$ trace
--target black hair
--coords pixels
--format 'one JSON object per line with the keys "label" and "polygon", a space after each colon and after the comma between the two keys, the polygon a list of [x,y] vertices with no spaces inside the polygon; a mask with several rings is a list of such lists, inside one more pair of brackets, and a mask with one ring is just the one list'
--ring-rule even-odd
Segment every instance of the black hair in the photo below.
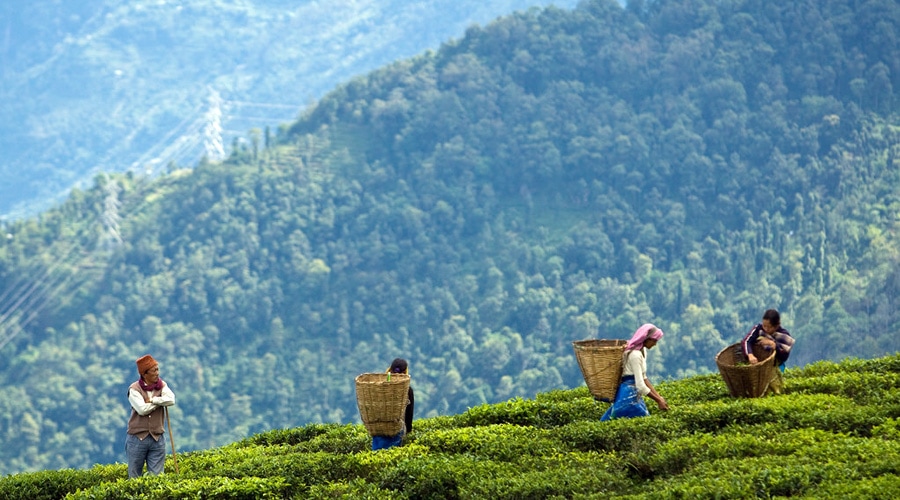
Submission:
{"label": "black hair", "polygon": [[393,373],[406,373],[408,366],[407,360],[400,358],[395,358],[392,362],[389,371]]}
{"label": "black hair", "polygon": [[765,311],[762,319],[767,320],[772,325],[777,327],[780,326],[780,315],[778,311],[774,309],[769,309]]}

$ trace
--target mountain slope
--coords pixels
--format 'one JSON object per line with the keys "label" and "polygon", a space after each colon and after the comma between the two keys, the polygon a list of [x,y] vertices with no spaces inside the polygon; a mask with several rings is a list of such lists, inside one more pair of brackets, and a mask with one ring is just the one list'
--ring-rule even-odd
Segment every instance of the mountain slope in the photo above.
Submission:
{"label": "mountain slope", "polygon": [[169,456],[164,476],[127,480],[125,464],[95,466],[85,471],[65,470],[12,475],[0,479],[0,494],[7,499],[66,498],[161,498],[184,497],[232,498],[510,498],[745,498],[768,497],[889,499],[900,494],[900,358],[894,356],[872,360],[846,360],[838,364],[824,362],[787,372],[785,395],[758,399],[732,399],[719,375],[699,376],[657,385],[671,405],[671,411],[639,419],[598,422],[607,404],[594,402],[585,388],[540,394],[535,398],[474,407],[461,414],[418,420],[403,446],[375,452],[369,451],[370,439],[361,425],[317,424],[262,433],[224,447]]}
{"label": "mountain slope", "polygon": [[[160,171],[170,162],[193,166],[203,154],[216,155],[216,137],[227,150],[235,139],[244,140],[250,128],[276,127],[294,120],[302,108],[341,82],[401,58],[412,56],[463,34],[464,29],[531,6],[548,4],[542,0],[495,0],[490,2],[430,0],[414,1],[294,2],[270,1],[117,2],[106,0],[71,0],[62,3],[40,0],[33,2],[7,2],[0,6],[0,110],[4,119],[0,127],[0,215],[15,218],[33,214],[62,200],[73,185],[87,186],[94,174],[104,171]],[[575,0],[558,0],[557,6],[572,7]]]}
{"label": "mountain slope", "polygon": [[[180,444],[185,450],[209,448],[268,429],[356,420],[351,381],[360,371],[381,371],[397,355],[407,357],[417,382],[418,412],[427,417],[459,413],[470,407],[581,385],[570,341],[593,337],[626,338],[641,323],[653,321],[667,333],[649,367],[655,378],[672,379],[713,372],[715,353],[741,337],[767,307],[777,307],[798,342],[789,364],[799,367],[822,359],[871,358],[896,352],[898,284],[896,114],[893,90],[878,83],[895,59],[898,47],[873,44],[897,15],[891,4],[873,0],[849,9],[844,2],[801,2],[777,7],[768,2],[695,2],[687,11],[677,2],[656,2],[623,8],[609,1],[586,2],[573,11],[549,9],[508,16],[441,48],[346,82],[277,134],[255,134],[224,162],[204,161],[192,170],[171,166],[163,177],[103,174],[57,209],[6,226],[7,238],[0,242],[0,355],[0,417],[9,422],[0,451],[2,470],[21,471],[114,462],[121,458],[120,431],[128,412],[121,391],[134,376],[134,359],[150,351],[179,398]],[[59,387],[82,386],[90,397]]]}

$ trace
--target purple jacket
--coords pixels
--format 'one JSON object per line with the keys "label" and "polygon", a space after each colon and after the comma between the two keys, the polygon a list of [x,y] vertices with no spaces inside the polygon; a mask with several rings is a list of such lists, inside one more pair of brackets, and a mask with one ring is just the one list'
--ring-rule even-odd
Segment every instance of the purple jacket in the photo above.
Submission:
{"label": "purple jacket", "polygon": [[779,326],[774,334],[770,335],[765,333],[760,322],[752,328],[744,337],[741,343],[742,349],[745,355],[752,352],[752,345],[762,336],[767,337],[775,341],[776,345],[776,360],[778,365],[784,364],[789,358],[790,352],[795,340],[785,328]]}

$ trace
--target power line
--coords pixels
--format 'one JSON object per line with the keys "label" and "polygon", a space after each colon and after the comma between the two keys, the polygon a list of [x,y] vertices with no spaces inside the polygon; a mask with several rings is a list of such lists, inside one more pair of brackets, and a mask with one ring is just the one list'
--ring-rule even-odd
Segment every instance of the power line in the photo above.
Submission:
{"label": "power line", "polygon": [[9,300],[9,304],[0,308],[0,326],[26,301],[30,298],[31,295],[43,285],[57,268],[69,259],[69,257],[74,249],[74,244],[67,249],[64,256],[55,260],[49,268],[45,268],[36,278],[30,280],[23,286],[13,290],[13,296]]}
{"label": "power line", "polygon": [[[202,113],[203,108],[202,104],[194,107],[191,111],[180,123],[170,130],[158,141],[135,161],[131,165],[130,169],[135,169],[142,164],[151,160],[157,160],[170,148],[173,137],[186,135],[179,132],[186,127],[189,130],[200,130],[200,125],[203,121]],[[161,147],[162,151],[157,152]]]}
{"label": "power line", "polygon": [[[52,283],[40,290],[38,295],[26,305],[27,309],[23,310],[16,325],[16,329],[9,333],[4,337],[0,338],[0,350],[17,336],[22,333],[29,324],[36,319],[46,306],[53,298],[58,297],[61,292],[67,288],[69,283],[76,275],[74,272],[54,279]],[[0,331],[7,330],[16,318],[14,317],[5,325],[0,324]],[[27,314],[24,321],[20,320]]]}
{"label": "power line", "polygon": [[295,105],[276,103],[269,103],[223,99],[215,89],[210,88],[205,108],[201,105],[196,106],[185,118],[131,165],[132,170],[145,166],[145,173],[152,175],[160,165],[166,165],[172,162],[180,163],[187,159],[192,162],[198,160],[202,151],[210,161],[222,161],[226,156],[224,145],[224,134],[229,133],[235,136],[242,136],[246,131],[239,132],[225,126],[237,121],[249,121],[275,123],[283,123],[296,119],[255,113],[251,115],[241,114],[241,110],[248,108],[277,109],[290,109],[299,112],[301,108]]}
{"label": "power line", "polygon": [[[44,268],[37,278],[28,281],[12,291],[12,298],[0,311],[0,335],[5,334],[5,336],[0,336],[0,349],[20,333],[26,324],[31,322],[48,302],[52,296],[61,291],[63,286],[73,276],[58,273],[57,269],[65,264],[71,265],[76,263],[71,258],[76,248],[74,244],[66,249],[62,258],[55,259],[52,265]],[[18,322],[18,329],[9,334],[8,329],[25,315],[29,316],[26,323]]]}
{"label": "power line", "polygon": [[274,119],[270,117],[262,116],[245,116],[225,115],[224,117],[232,121],[246,121],[267,122],[271,123],[276,122],[282,123],[290,121],[289,119]]}

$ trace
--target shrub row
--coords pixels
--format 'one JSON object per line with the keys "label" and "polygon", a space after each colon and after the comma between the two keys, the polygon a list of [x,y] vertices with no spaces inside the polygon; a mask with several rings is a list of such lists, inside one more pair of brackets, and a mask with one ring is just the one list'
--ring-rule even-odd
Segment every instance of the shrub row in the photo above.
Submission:
{"label": "shrub row", "polygon": [[170,457],[166,475],[128,480],[124,464],[99,465],[87,470],[40,471],[0,478],[0,498],[18,499],[233,498],[610,498],[733,498],[790,496],[823,497],[900,497],[900,402],[896,356],[883,362],[849,360],[847,364],[819,363],[803,370],[788,370],[786,395],[755,399],[732,399],[719,378],[704,376],[658,384],[672,403],[672,410],[641,419],[600,422],[599,417],[608,404],[594,401],[585,388],[541,394],[533,400],[515,399],[501,404],[475,406],[462,414],[420,420],[403,447],[371,452],[369,436],[361,425],[313,424],[301,428],[272,430],[220,448],[179,454],[178,474]]}

